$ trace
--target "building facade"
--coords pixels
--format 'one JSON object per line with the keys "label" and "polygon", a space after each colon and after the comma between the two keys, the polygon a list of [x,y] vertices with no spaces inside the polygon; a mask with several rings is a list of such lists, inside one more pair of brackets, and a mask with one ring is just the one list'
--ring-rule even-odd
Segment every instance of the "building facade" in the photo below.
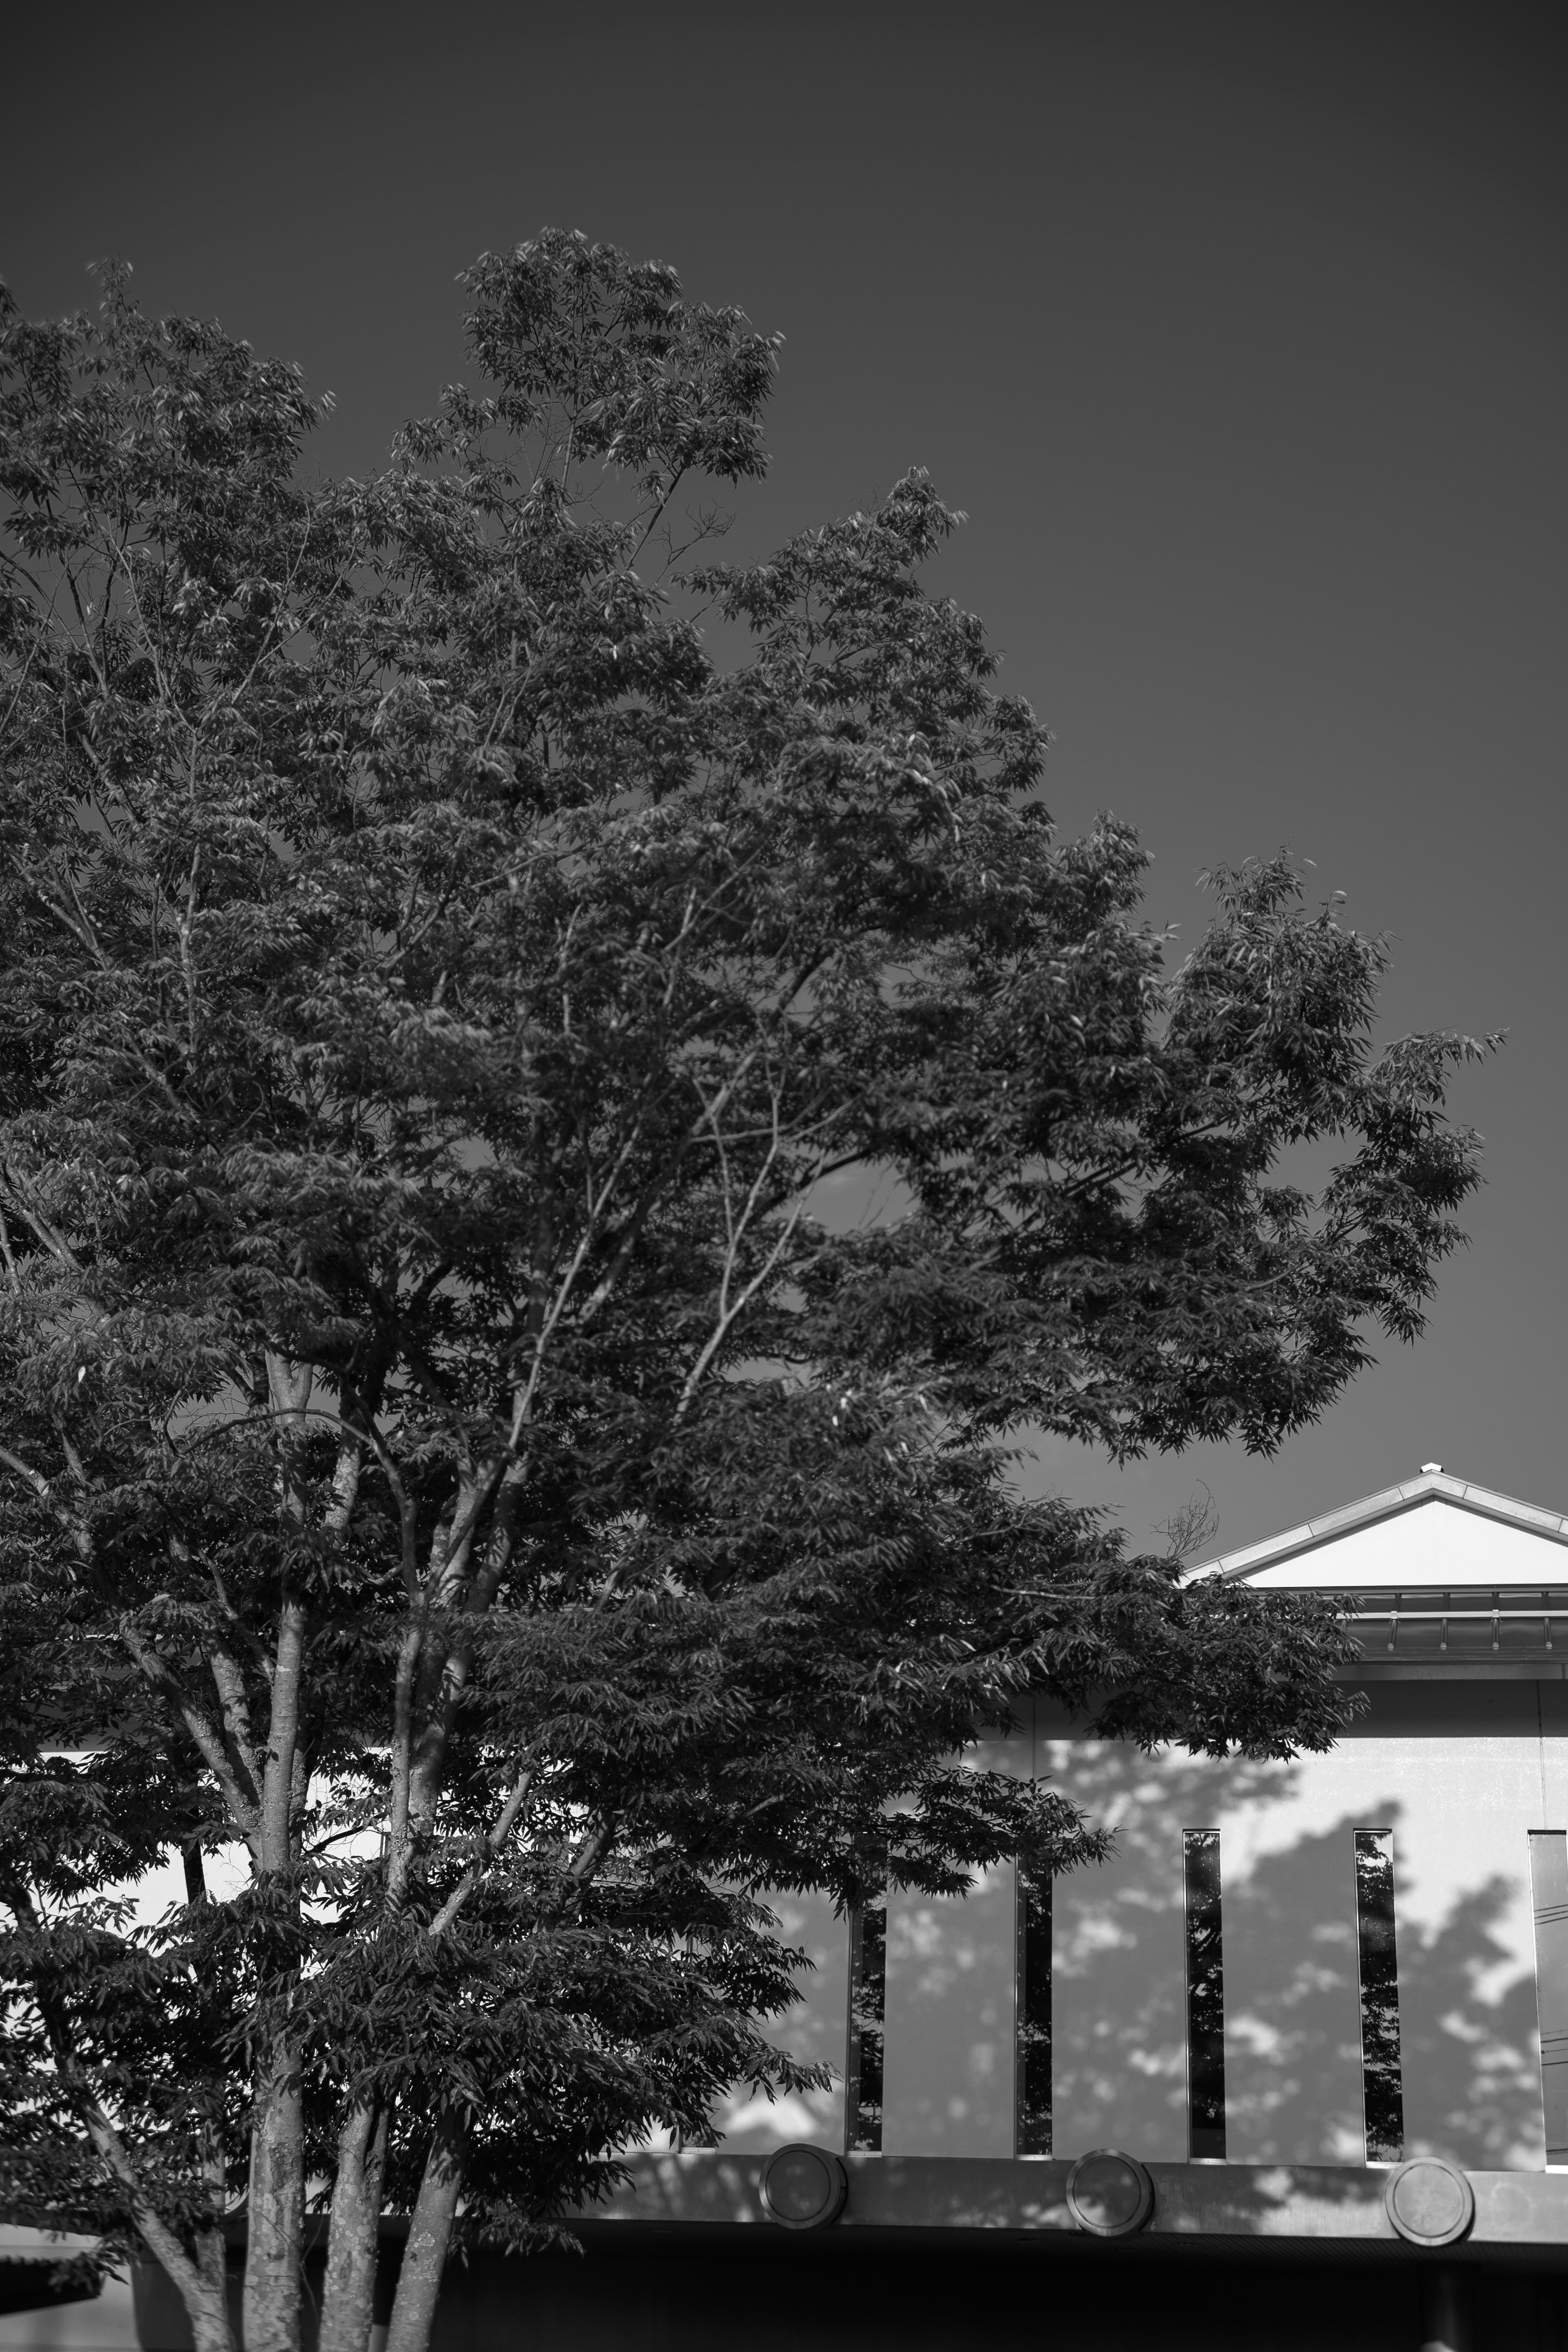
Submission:
{"label": "building facade", "polygon": [[[1111,1860],[1038,1888],[999,1868],[960,1902],[893,1892],[847,1922],[816,1902],[781,1902],[781,1928],[816,1960],[778,2036],[837,2070],[833,2090],[796,2101],[733,2103],[720,2149],[638,2154],[627,2187],[583,2225],[587,2257],[476,2263],[454,2278],[438,2327],[443,2347],[989,2347],[1019,2335],[1066,2352],[1340,2345],[1535,2352],[1568,2339],[1568,1520],[1427,1467],[1410,1482],[1207,1566],[1200,1573],[1346,1593],[1357,1619],[1365,1709],[1332,1752],[1284,1763],[1222,1762],[1102,1741],[1043,1701],[984,1760],[1049,1780],[1118,1832]],[[109,2311],[0,2316],[0,2347],[105,2345]],[[174,2299],[152,2275],[115,2326],[145,2352],[179,2352],[187,2342]]]}

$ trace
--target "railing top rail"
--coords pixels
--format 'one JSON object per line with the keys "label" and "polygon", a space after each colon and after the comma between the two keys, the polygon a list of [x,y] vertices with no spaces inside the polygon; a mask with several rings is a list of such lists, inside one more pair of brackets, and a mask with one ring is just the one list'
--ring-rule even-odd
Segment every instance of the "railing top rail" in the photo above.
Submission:
{"label": "railing top rail", "polygon": [[1469,1585],[1445,1588],[1409,1585],[1344,1591],[1338,1595],[1349,1615],[1386,1615],[1393,1608],[1402,1615],[1425,1614],[1454,1616],[1539,1615],[1544,1611],[1559,1614],[1568,1610],[1568,1586],[1487,1588]]}

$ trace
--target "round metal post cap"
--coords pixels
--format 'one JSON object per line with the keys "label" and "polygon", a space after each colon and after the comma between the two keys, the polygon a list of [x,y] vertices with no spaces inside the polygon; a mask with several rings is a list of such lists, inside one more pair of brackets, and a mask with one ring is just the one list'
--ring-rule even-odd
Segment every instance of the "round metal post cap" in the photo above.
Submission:
{"label": "round metal post cap", "polygon": [[1399,2167],[1390,2177],[1384,2191],[1384,2207],[1394,2231],[1409,2242],[1429,2246],[1447,2245],[1462,2238],[1472,2225],[1476,2200],[1470,2182],[1458,2168],[1436,2157],[1419,2157]]}
{"label": "round metal post cap", "polygon": [[1135,2232],[1145,2225],[1154,2208],[1154,2190],[1152,2178],[1141,2161],[1117,2149],[1100,2149],[1079,2158],[1068,2176],[1066,2196],[1071,2216],[1080,2231],[1103,2237],[1118,2237]]}
{"label": "round metal post cap", "polygon": [[846,2168],[837,2155],[808,2143],[791,2143],[773,2151],[763,2167],[761,2183],[762,2202],[768,2218],[788,2229],[811,2229],[835,2221],[846,2203],[848,2184]]}

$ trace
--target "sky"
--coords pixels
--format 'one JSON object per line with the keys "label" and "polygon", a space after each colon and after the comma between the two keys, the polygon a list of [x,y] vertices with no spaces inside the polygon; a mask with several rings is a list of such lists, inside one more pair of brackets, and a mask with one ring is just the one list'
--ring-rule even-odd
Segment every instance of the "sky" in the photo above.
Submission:
{"label": "sky", "polygon": [[461,369],[459,268],[553,223],[675,264],[693,297],[737,305],[786,342],[771,421],[773,472],[737,520],[737,553],[871,501],[914,463],[970,518],[937,582],[984,616],[1005,670],[1053,729],[1046,799],[1067,831],[1109,808],[1141,829],[1152,854],[1148,913],[1195,933],[1203,868],[1288,845],[1394,955],[1379,1029],[1507,1030],[1506,1049],[1455,1089],[1456,1114],[1485,1134],[1487,1181],[1415,1349],[1388,1344],[1336,1408],[1264,1462],[1223,1446],[1125,1467],[1043,1443],[1018,1465],[1026,1485],[1105,1506],[1140,1548],[1194,1494],[1211,1493],[1226,1550],[1440,1463],[1464,1477],[1568,1511],[1560,1335],[1568,1320],[1568,1094],[1563,1016],[1565,507],[1568,503],[1568,48],[1553,11],[1444,0],[1125,0],[807,5],[360,5],[110,8],[89,0],[7,33],[9,102],[0,168],[0,272],[33,316],[80,307],[91,257],[128,258],[147,307],[213,315],[336,397],[317,455],[331,470],[363,471]]}

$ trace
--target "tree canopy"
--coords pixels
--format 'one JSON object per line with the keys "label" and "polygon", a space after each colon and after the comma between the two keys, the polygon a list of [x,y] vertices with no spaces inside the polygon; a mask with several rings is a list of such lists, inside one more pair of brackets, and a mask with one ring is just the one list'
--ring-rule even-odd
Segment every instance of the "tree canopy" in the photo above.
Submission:
{"label": "tree canopy", "polygon": [[[552,231],[466,273],[472,373],[366,482],[311,478],[301,380],[208,323],[145,317],[110,270],[98,315],[38,325],[0,314],[0,1453],[7,1524],[0,1581],[1,2194],[17,2215],[62,2218],[158,2257],[185,2296],[200,2352],[230,2352],[223,2222],[245,2209],[247,2352],[297,2352],[307,2183],[331,2215],[322,2352],[366,2352],[378,2216],[410,2216],[389,2352],[421,2352],[454,2238],[531,2244],[608,2181],[619,2149],[661,2129],[700,2142],[725,2086],[809,2079],[766,2035],[801,1962],[774,1935],[768,1890],[816,1887],[852,1904],[871,1871],[943,1893],[1007,1855],[1047,1870],[1093,1861],[1101,1833],[1050,1790],[964,1766],[961,1752],[1030,1689],[1057,1693],[1106,1735],[1282,1755],[1335,1736],[1344,1638],[1322,1601],[1191,1584],[1065,1502],[1021,1498],[1007,1449],[1030,1425],[1131,1454],[1234,1434],[1266,1451],[1338,1396],[1376,1332],[1415,1337],[1477,1155],[1443,1108],[1461,1038],[1373,1043],[1382,947],[1302,902],[1283,858],[1218,872],[1210,924],[1180,963],[1141,912],[1144,853],[1123,824],[1062,839],[1039,799],[1046,737],[970,616],[925,583],[955,520],[922,474],[757,564],[722,562],[712,492],[761,476],[775,343],[612,248]],[[118,1892],[171,1852],[184,1856],[188,1900],[146,1927]],[[892,1185],[899,1213],[843,1228],[829,1184],[852,1171]],[[1289,1181],[1303,1145],[1337,1155],[1318,1186]]]}

